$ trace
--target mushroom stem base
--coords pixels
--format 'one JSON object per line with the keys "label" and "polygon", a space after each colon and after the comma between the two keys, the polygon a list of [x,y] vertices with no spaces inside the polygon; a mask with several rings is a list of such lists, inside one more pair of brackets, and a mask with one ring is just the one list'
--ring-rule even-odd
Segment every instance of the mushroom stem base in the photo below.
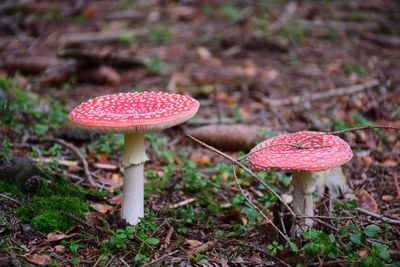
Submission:
{"label": "mushroom stem base", "polygon": [[123,220],[124,218],[130,225],[135,225],[139,222],[140,218],[144,218],[144,163],[135,165],[125,168],[124,173],[124,179],[123,196],[121,216]]}
{"label": "mushroom stem base", "polygon": [[[293,190],[294,188],[293,195],[293,209],[296,215],[307,216],[305,217],[310,217],[314,216],[313,195],[312,195],[315,190],[315,185],[314,180],[310,172],[306,171],[294,171],[292,177],[293,177],[292,182]],[[300,227],[305,230],[313,226],[313,222],[314,222],[312,218],[306,218],[300,220]]]}

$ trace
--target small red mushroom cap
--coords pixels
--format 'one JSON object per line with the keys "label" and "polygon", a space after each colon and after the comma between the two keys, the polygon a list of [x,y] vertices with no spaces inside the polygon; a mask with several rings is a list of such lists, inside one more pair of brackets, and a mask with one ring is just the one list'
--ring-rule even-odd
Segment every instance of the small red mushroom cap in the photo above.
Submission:
{"label": "small red mushroom cap", "polygon": [[133,133],[138,132],[159,131],[177,125],[186,121],[195,115],[199,107],[199,102],[191,97],[184,95],[159,92],[134,92],[132,93],[122,93],[97,97],[82,103],[71,111],[69,115],[69,120],[73,123],[88,130],[104,133]]}
{"label": "small red mushroom cap", "polygon": [[[313,132],[305,131],[274,137],[266,140],[252,149],[247,159],[251,168],[259,170],[264,170],[272,168],[301,171],[322,171],[334,167],[342,165],[347,162],[352,158],[353,154],[349,144],[337,136],[325,134],[321,132]],[[310,138],[299,144],[303,147],[316,147],[314,148],[300,148],[288,145],[286,144],[298,145],[304,138]]]}

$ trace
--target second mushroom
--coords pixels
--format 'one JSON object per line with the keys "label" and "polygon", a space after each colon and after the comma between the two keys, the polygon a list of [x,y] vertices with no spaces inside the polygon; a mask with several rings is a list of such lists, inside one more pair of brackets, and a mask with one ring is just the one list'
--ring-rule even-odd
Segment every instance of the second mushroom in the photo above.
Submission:
{"label": "second mushroom", "polygon": [[339,137],[320,132],[313,132],[305,131],[275,137],[268,139],[254,147],[247,158],[251,168],[258,170],[266,170],[274,168],[284,170],[292,170],[293,200],[293,209],[295,214],[306,218],[300,220],[300,226],[304,230],[312,226],[313,222],[312,216],[314,215],[313,196],[315,189],[315,182],[312,176],[312,172],[322,171],[345,164],[352,158],[353,154],[349,145]]}

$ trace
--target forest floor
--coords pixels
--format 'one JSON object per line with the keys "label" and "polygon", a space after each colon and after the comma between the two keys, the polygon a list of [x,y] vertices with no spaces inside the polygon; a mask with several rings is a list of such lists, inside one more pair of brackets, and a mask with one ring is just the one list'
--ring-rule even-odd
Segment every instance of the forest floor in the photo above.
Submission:
{"label": "forest floor", "polygon": [[[153,0],[124,1],[35,1],[28,0],[0,2],[0,192],[0,266],[202,266],[400,266],[400,135],[397,131],[380,129],[347,133],[339,135],[351,145],[355,157],[342,168],[358,200],[348,201],[339,198],[333,207],[328,194],[316,203],[315,227],[287,242],[241,193],[232,172],[232,162],[188,138],[185,133],[202,126],[210,126],[205,136],[217,136],[213,146],[219,149],[226,148],[233,137],[243,139],[236,127],[262,128],[266,136],[306,130],[326,132],[370,125],[400,125],[400,2],[395,0],[321,1],[253,1],[247,0],[167,1]],[[119,217],[123,179],[119,164],[124,138],[119,135],[90,134],[68,124],[68,111],[83,101],[100,95],[144,90],[151,90],[190,95],[200,101],[201,107],[196,116],[188,123],[165,131],[146,135],[146,145],[150,161],[146,163],[145,218],[135,227],[126,225]],[[250,200],[286,234],[293,220],[277,198],[251,174],[236,166],[239,183]],[[273,170],[259,173],[261,179],[286,199],[291,199],[290,172]],[[222,139],[215,127],[220,125],[232,126],[231,133]],[[236,159],[250,150],[247,146],[226,153]],[[95,185],[90,184],[86,176],[94,177]]]}

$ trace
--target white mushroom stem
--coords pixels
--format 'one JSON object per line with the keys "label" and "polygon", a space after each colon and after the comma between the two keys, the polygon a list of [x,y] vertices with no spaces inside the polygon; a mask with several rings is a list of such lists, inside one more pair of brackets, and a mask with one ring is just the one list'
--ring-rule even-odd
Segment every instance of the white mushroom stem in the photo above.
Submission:
{"label": "white mushroom stem", "polygon": [[144,133],[135,133],[133,134],[125,134],[125,148],[122,157],[122,165],[124,168],[124,177],[123,196],[121,217],[127,221],[130,225],[136,225],[140,219],[144,217],[144,164],[148,159],[145,152],[144,139]]}
{"label": "white mushroom stem", "polygon": [[[314,180],[312,176],[311,172],[305,171],[294,171],[292,175],[292,185],[294,190],[293,193],[293,209],[296,215],[306,216],[307,217],[311,217],[314,215],[313,204],[313,195],[312,195],[316,188]],[[301,228],[305,230],[313,226],[313,219],[309,218],[305,218],[304,220],[300,220],[301,222]]]}

